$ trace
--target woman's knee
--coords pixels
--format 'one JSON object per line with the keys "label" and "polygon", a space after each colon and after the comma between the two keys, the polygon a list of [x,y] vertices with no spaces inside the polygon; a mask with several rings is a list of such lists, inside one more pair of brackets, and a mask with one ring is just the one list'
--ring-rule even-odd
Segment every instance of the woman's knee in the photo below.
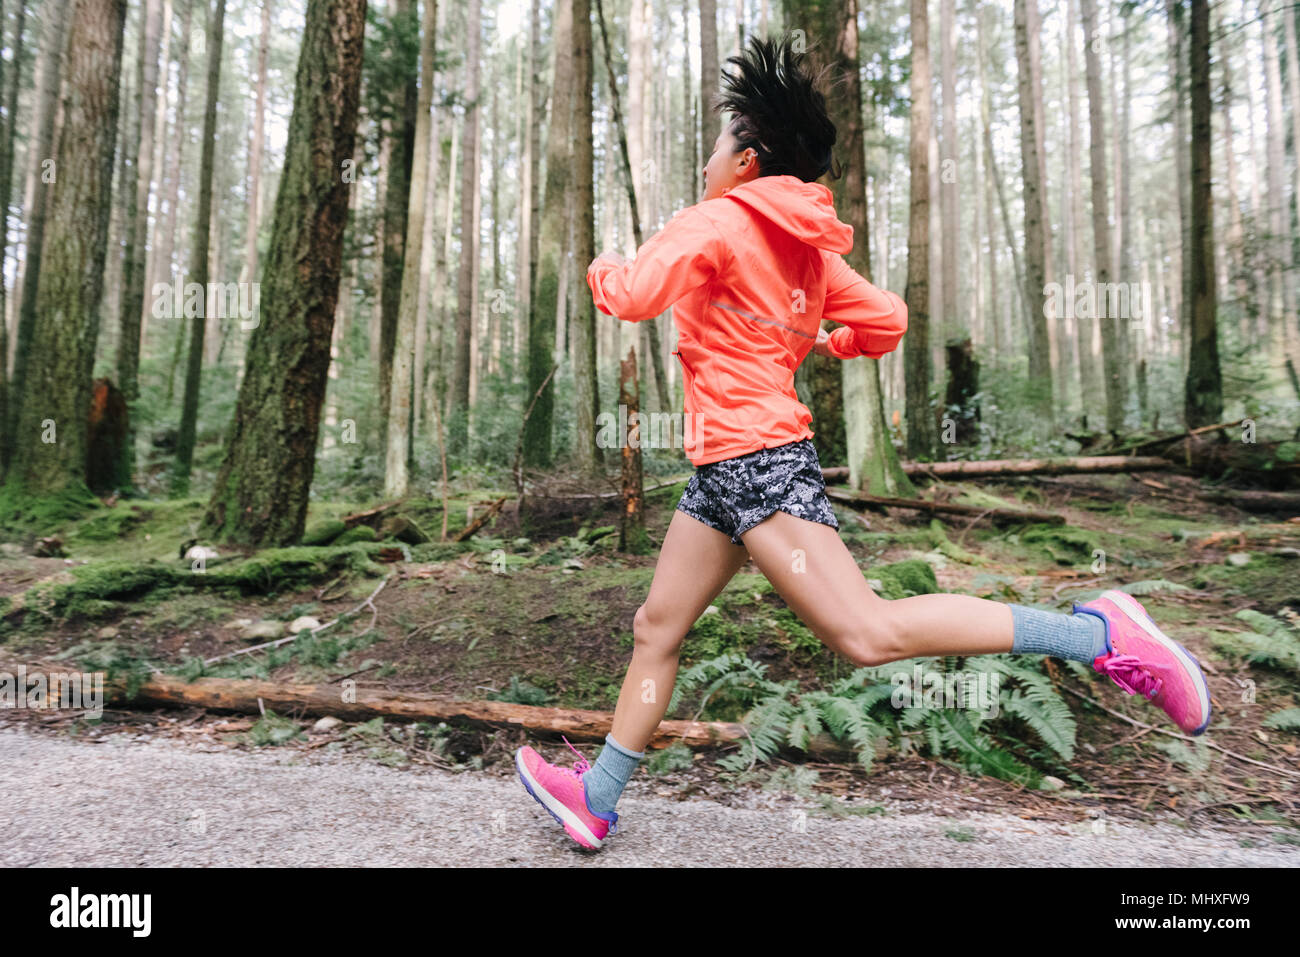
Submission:
{"label": "woman's knee", "polygon": [[903,627],[889,607],[893,603],[884,600],[872,603],[870,613],[849,626],[840,637],[839,645],[850,660],[859,667],[875,667],[907,657]]}
{"label": "woman's knee", "polygon": [[685,635],[678,622],[674,622],[649,603],[643,603],[635,612],[633,625],[634,649],[667,655],[678,653]]}

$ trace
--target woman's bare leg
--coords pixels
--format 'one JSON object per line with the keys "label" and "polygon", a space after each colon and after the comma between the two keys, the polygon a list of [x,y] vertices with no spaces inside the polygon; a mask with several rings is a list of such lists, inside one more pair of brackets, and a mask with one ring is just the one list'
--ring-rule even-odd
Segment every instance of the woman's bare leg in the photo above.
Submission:
{"label": "woman's bare leg", "polygon": [[1009,605],[970,596],[939,593],[889,601],[876,595],[835,528],[779,511],[740,536],[756,564],[786,602],[822,642],[858,665],[874,666],[901,659],[946,655],[972,655],[1012,651],[1013,621]]}
{"label": "woman's bare leg", "polygon": [[660,553],[648,597],[634,617],[634,651],[620,693],[610,734],[626,750],[643,751],[666,712],[675,681],[680,647],[689,629],[750,556],[745,547],[732,544],[729,536],[680,511],[674,512]]}

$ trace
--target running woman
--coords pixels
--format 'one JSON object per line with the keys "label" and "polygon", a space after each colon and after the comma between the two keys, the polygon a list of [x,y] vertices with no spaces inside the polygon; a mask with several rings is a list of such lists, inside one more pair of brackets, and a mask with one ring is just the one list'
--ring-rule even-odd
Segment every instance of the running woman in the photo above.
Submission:
{"label": "running woman", "polygon": [[[881,356],[895,349],[907,327],[907,309],[898,295],[877,289],[849,267],[841,256],[852,249],[852,227],[836,219],[830,190],[814,181],[831,171],[836,131],[802,55],[787,40],[753,40],[742,54],[728,59],[717,108],[732,114],[705,167],[702,200],[678,213],[627,262],[607,252],[591,263],[586,278],[600,311],[631,321],[649,320],[673,305],[685,382],[686,448],[695,469],[668,527],[647,599],[634,616],[634,648],[610,730],[594,767],[581,756],[571,769],[548,764],[531,746],[516,751],[516,768],[526,788],[584,848],[598,848],[617,825],[616,803],[666,711],[685,634],[738,570],[751,558],[789,606],[824,644],[858,666],[878,666],[901,659],[994,653],[1040,654],[1087,662],[1129,694],[1142,694],[1188,734],[1200,735],[1211,720],[1208,686],[1194,657],[1160,630],[1136,599],[1113,589],[1063,615],[951,593],[886,600],[876,595],[838,533],[809,426],[812,413],[796,399],[794,371],[810,351],[841,359]],[[821,320],[842,324],[827,335]]]}

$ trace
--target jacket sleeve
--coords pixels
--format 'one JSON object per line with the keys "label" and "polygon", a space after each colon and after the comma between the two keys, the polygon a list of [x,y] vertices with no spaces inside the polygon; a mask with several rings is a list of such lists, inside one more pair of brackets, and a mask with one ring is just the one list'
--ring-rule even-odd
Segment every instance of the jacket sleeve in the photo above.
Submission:
{"label": "jacket sleeve", "polygon": [[714,278],[722,269],[730,254],[727,244],[710,218],[696,207],[688,207],[678,213],[654,236],[643,244],[633,260],[620,265],[604,260],[597,260],[589,267],[586,278],[595,304],[602,312],[630,321],[640,321],[656,317],[689,292]]}
{"label": "jacket sleeve", "polygon": [[830,332],[829,348],[837,358],[849,359],[861,356],[877,358],[894,350],[907,329],[907,307],[903,300],[894,293],[878,289],[850,267],[839,254],[827,253],[827,287],[823,318],[844,325]]}

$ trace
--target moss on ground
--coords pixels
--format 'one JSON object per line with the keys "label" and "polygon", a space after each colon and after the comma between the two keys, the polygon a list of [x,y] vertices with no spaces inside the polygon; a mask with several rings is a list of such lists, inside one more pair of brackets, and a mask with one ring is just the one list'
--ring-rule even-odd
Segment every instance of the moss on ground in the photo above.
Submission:
{"label": "moss on ground", "polygon": [[299,547],[264,551],[244,560],[196,571],[187,563],[109,561],[75,567],[51,580],[39,583],[13,599],[11,612],[21,609],[49,619],[97,618],[114,609],[117,603],[137,601],[165,590],[232,590],[242,594],[273,594],[344,573],[371,576],[385,575],[385,570],[369,559],[378,546],[361,544],[335,548]]}

